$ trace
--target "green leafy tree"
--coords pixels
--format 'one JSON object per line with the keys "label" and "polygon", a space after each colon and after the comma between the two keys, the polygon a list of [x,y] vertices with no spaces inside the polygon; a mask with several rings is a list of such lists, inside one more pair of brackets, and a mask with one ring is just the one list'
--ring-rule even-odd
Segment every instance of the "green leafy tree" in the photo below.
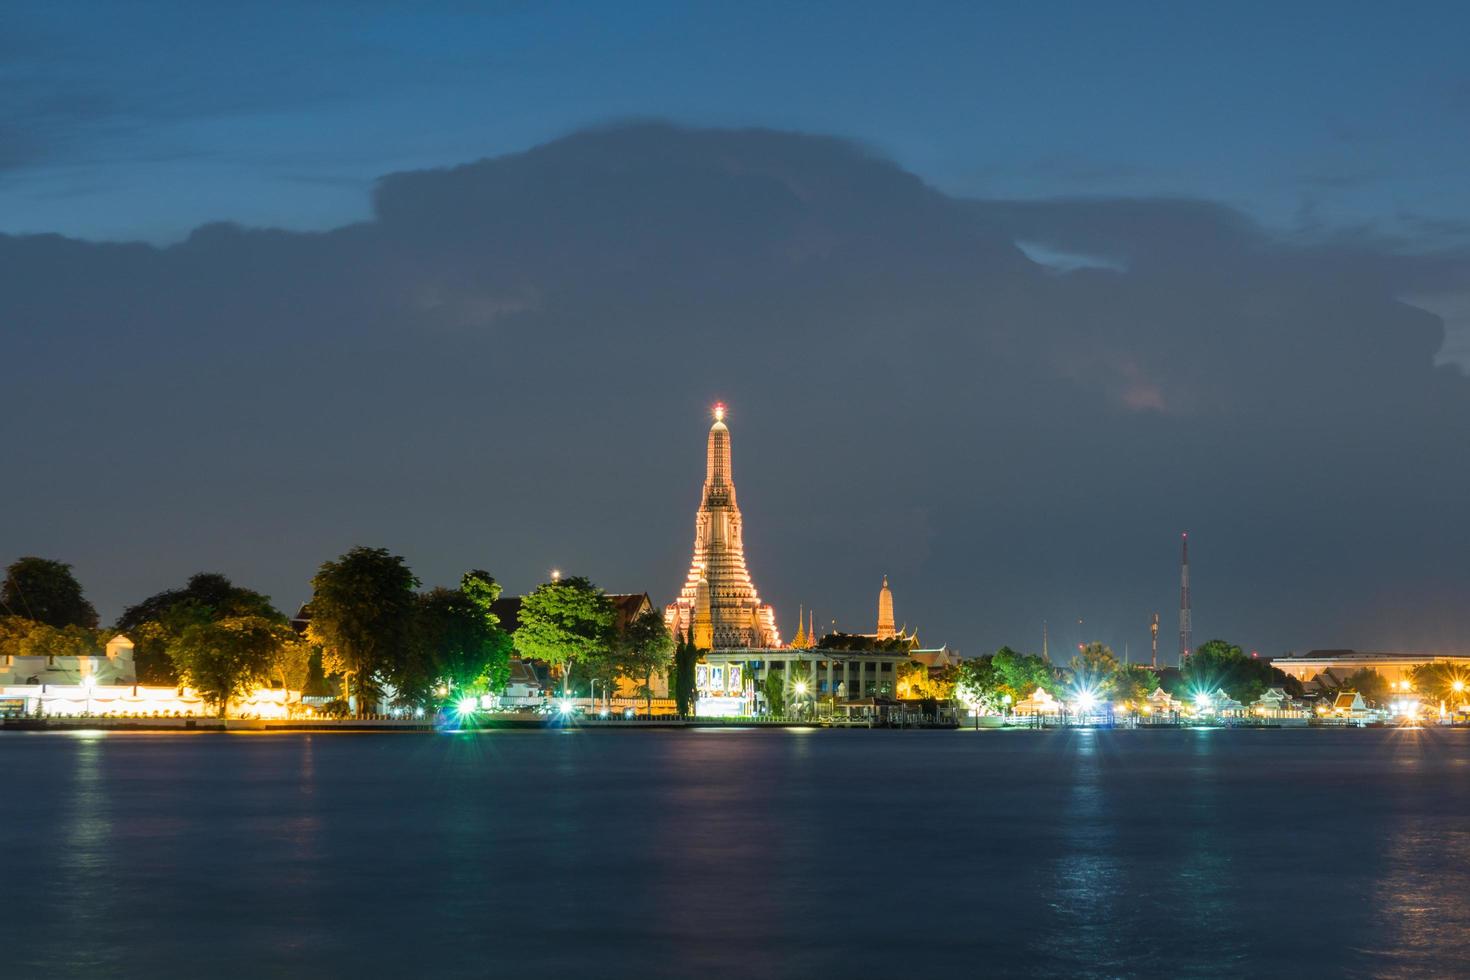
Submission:
{"label": "green leafy tree", "polygon": [[178,683],[169,648],[187,627],[227,618],[258,616],[282,623],[286,622],[284,615],[272,605],[268,596],[234,585],[226,576],[215,573],[200,573],[191,577],[183,588],[160,592],[124,610],[113,628],[134,642],[134,658],[139,682],[163,685]]}
{"label": "green leafy tree", "polygon": [[95,608],[87,600],[69,564],[27,555],[18,559],[8,566],[4,582],[0,586],[0,610],[9,615],[26,618],[55,628],[78,627],[94,630],[99,624]]}
{"label": "green leafy tree", "polygon": [[410,653],[393,665],[389,676],[398,692],[399,701],[405,705],[426,706],[431,703],[438,687],[442,685],[455,696],[484,694],[503,690],[508,676],[511,638],[487,617],[485,608],[470,594],[461,589],[437,588],[418,596],[415,628],[416,640]]}
{"label": "green leafy tree", "polygon": [[514,635],[514,648],[522,658],[540,660],[561,672],[564,697],[568,690],[573,666],[579,663],[595,676],[602,671],[614,648],[615,609],[604,593],[586,578],[578,576],[542,584],[522,599],[519,615],[519,625]]}
{"label": "green leafy tree", "polygon": [[493,611],[493,604],[500,598],[502,591],[500,584],[487,572],[477,569],[465,573],[461,578],[460,589],[480,611],[489,633],[492,649],[478,682],[488,693],[502,693],[509,682],[511,655],[514,649],[512,636],[501,627],[500,618]]}
{"label": "green leafy tree", "polygon": [[1052,665],[1039,656],[1023,654],[1003,646],[992,656],[993,665],[999,677],[1002,693],[1011,695],[1013,702],[1022,700],[1030,696],[1036,689],[1040,688],[1054,695],[1061,693],[1062,686]]}
{"label": "green leafy tree", "polygon": [[1363,668],[1347,676],[1344,680],[1341,689],[1347,691],[1356,691],[1371,705],[1378,706],[1387,700],[1391,693],[1387,680],[1373,668]]}
{"label": "green leafy tree", "polygon": [[617,639],[616,660],[619,671],[630,678],[641,678],[650,713],[651,712],[652,678],[655,673],[661,673],[669,668],[676,644],[661,614],[651,609],[641,614],[629,623]]}
{"label": "green leafy tree", "polygon": [[100,654],[105,645],[98,631],[78,626],[56,627],[23,617],[7,616],[0,618],[0,656],[84,656]]}
{"label": "green leafy tree", "polygon": [[274,681],[278,681],[284,690],[301,694],[306,691],[310,678],[313,650],[311,645],[292,631],[288,639],[284,640],[276,649],[269,668],[269,676]]}
{"label": "green leafy tree", "polygon": [[1456,707],[1470,699],[1470,673],[1456,664],[1442,661],[1424,663],[1414,668],[1411,675],[1411,682],[1415,690],[1433,701],[1443,701],[1448,705]]}
{"label": "green leafy tree", "polygon": [[785,684],[781,673],[776,671],[768,671],[762,685],[762,689],[765,699],[768,713],[777,716],[785,715],[786,706],[785,701]]}
{"label": "green leafy tree", "polygon": [[245,696],[267,677],[283,645],[298,642],[289,627],[263,617],[245,616],[194,624],[186,628],[170,648],[179,675],[184,682],[216,705],[220,717],[225,718],[230,700]]}
{"label": "green leafy tree", "polygon": [[1117,701],[1126,703],[1141,704],[1158,686],[1158,676],[1150,669],[1140,664],[1127,664],[1120,666],[1113,676],[1112,683],[1112,698]]}
{"label": "green leafy tree", "polygon": [[974,707],[980,714],[995,714],[1003,708],[1005,695],[1009,693],[1000,672],[996,666],[994,656],[987,655],[960,661],[956,669],[955,695],[959,700]]}
{"label": "green leafy tree", "polygon": [[1111,698],[1114,693],[1114,680],[1122,665],[1108,646],[1094,641],[1085,645],[1071,660],[1068,666],[1072,674],[1072,684],[1076,691],[1089,691],[1100,698]]}
{"label": "green leafy tree", "polygon": [[696,666],[702,653],[693,641],[693,630],[691,626],[688,632],[677,645],[675,650],[673,690],[677,713],[683,716],[693,715],[695,708],[696,692]]}
{"label": "green leafy tree", "polygon": [[401,557],[390,554],[386,549],[356,547],[336,560],[324,563],[312,581],[311,619],[307,638],[321,648],[325,672],[340,675],[346,680],[348,693],[357,695],[357,716],[366,714],[368,700],[376,695],[378,677],[401,669],[402,662],[414,654],[417,579]]}
{"label": "green leafy tree", "polygon": [[1254,703],[1269,686],[1281,686],[1291,692],[1294,686],[1300,691],[1285,674],[1270,665],[1269,661],[1247,655],[1239,646],[1217,639],[1202,644],[1190,654],[1181,670],[1173,694],[1184,699],[1191,699],[1200,693],[1211,693],[1222,687],[1229,696],[1245,704]]}

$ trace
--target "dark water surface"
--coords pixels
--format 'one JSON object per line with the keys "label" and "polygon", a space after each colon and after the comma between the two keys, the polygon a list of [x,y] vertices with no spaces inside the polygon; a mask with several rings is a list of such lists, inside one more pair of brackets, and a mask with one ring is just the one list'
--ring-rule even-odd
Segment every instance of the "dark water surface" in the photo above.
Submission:
{"label": "dark water surface", "polygon": [[0,734],[0,976],[484,975],[713,976],[1437,976],[1470,974],[1470,731],[813,732],[717,731],[438,735]]}

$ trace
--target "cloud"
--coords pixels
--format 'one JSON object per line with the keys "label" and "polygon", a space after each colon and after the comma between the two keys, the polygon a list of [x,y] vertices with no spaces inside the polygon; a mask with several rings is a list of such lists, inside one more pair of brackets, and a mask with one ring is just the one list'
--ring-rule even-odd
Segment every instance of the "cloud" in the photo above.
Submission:
{"label": "cloud", "polygon": [[[525,589],[554,565],[666,600],[684,572],[702,464],[704,406],[728,401],[752,573],[787,620],[802,601],[850,628],[869,628],[879,576],[891,575],[902,619],[969,651],[1039,636],[1039,623],[1083,620],[1105,641],[1142,640],[1151,613],[1172,608],[1176,533],[1187,526],[1196,549],[1196,635],[1224,634],[1264,651],[1296,646],[1464,647],[1469,474],[1470,380],[1435,360],[1445,342],[1443,321],[1404,296],[1456,294],[1470,279],[1464,252],[1417,249],[1364,234],[1285,240],[1222,205],[1190,200],[985,201],[950,198],[867,150],[832,138],[757,130],[695,130],[645,123],[585,131],[528,151],[453,168],[388,175],[376,184],[372,220],[316,234],[208,225],[173,247],[84,243],[54,236],[0,237],[0,320],[12,329],[0,382],[12,407],[0,424],[10,455],[0,541],[75,562],[105,612],[217,566],[288,605],[303,598],[315,564],[357,542],[398,548],[431,583],[479,565]],[[1060,269],[1028,258],[1039,249],[1108,266]]]}

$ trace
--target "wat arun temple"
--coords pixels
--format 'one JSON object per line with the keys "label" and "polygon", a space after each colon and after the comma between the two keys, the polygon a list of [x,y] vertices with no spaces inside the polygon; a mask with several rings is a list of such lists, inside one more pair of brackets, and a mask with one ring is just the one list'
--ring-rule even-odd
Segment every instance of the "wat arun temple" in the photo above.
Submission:
{"label": "wat arun temple", "polygon": [[666,607],[665,617],[671,631],[681,635],[692,631],[695,644],[702,649],[769,649],[783,646],[772,606],[761,601],[746,566],[742,534],[742,521],[732,475],[730,433],[724,421],[725,407],[717,403],[707,442],[706,476],[696,518],[694,550],[690,569],[677,599]]}

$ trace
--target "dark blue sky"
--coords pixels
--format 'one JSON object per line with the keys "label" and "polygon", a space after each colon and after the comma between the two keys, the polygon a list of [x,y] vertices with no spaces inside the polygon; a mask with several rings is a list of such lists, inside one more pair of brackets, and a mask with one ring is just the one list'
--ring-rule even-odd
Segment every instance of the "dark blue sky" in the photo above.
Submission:
{"label": "dark blue sky", "polygon": [[863,141],[948,192],[991,197],[1103,194],[1202,196],[1246,209],[1274,227],[1296,230],[1362,224],[1416,236],[1458,230],[1470,213],[1470,72],[1463,49],[1470,22],[1463,4],[1275,3],[743,4],[325,3],[17,3],[0,11],[0,231],[58,231],[90,238],[173,240],[209,219],[315,230],[367,217],[369,182],[387,171],[451,164],[528,147],[587,124],[654,116],[700,125],[758,125],[834,134]]}
{"label": "dark blue sky", "polygon": [[901,619],[967,651],[1038,644],[1043,619],[1061,644],[1090,638],[1141,651],[1154,610],[1175,630],[1178,531],[1192,532],[1197,639],[1221,635],[1266,652],[1321,646],[1470,650],[1470,377],[1470,73],[1465,12],[1457,5],[907,4],[165,4],[6,3],[0,10],[0,385],[0,443],[8,446],[0,562],[31,552],[72,562],[103,614],[212,569],[294,606],[318,563],[358,543],[393,547],[433,585],[483,566],[522,591],[554,565],[667,601],[687,570],[709,403],[728,402],[753,576],[788,629],[800,603],[848,628],[871,628],[878,581],[891,576]]}

